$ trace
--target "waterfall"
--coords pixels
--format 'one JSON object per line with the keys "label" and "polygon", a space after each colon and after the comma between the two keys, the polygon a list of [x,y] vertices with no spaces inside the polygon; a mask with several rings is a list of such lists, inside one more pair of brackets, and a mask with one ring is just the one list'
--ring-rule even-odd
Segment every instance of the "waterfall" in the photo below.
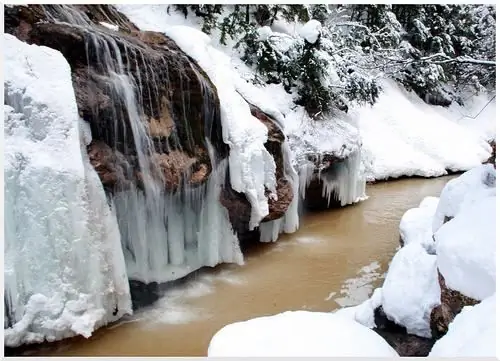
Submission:
{"label": "waterfall", "polygon": [[[146,108],[153,112],[160,108],[159,77],[153,65],[147,61],[143,50],[138,44],[113,36],[113,32],[93,25],[85,15],[68,5],[44,6],[51,19],[79,27],[85,31],[87,62],[94,64],[109,86],[107,90],[113,104],[114,112],[111,139],[115,142],[111,146],[136,159],[141,181],[136,181],[130,189],[113,191],[112,200],[116,212],[129,279],[145,282],[164,282],[177,279],[203,266],[214,266],[219,263],[227,262],[244,263],[237,238],[231,227],[226,210],[219,203],[219,196],[227,171],[227,160],[219,160],[209,139],[205,139],[213,172],[205,184],[194,187],[184,180],[177,190],[170,191],[166,189],[163,171],[154,160],[159,151],[152,140],[144,115]],[[203,110],[205,125],[205,134],[211,134],[215,109],[213,102],[214,97],[203,76],[192,67],[199,81],[204,99]],[[186,112],[189,106],[189,100],[181,80],[183,123],[189,148],[195,147]],[[157,61],[165,72],[181,70],[169,70],[166,62],[159,56]],[[140,104],[145,94],[150,104]],[[181,143],[177,141],[174,148],[182,150]],[[167,142],[167,154],[171,150]]]}

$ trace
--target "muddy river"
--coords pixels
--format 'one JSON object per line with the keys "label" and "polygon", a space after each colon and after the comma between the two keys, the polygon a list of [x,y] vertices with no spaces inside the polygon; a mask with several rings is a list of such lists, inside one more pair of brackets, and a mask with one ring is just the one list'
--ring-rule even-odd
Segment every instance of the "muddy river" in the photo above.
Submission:
{"label": "muddy river", "polygon": [[78,337],[53,344],[48,344],[22,351],[23,355],[72,356],[205,356],[209,342],[214,333],[226,324],[264,315],[269,315],[289,310],[332,311],[340,307],[359,304],[370,295],[374,287],[380,287],[389,262],[399,245],[398,225],[401,217],[407,209],[417,206],[424,196],[437,196],[450,177],[435,179],[404,179],[367,186],[368,200],[353,206],[316,213],[306,214],[301,220],[301,229],[294,234],[281,236],[277,243],[258,245],[245,254],[245,266],[223,265],[214,269],[202,270],[182,284],[172,288],[154,305],[117,324],[99,330],[89,339]]}

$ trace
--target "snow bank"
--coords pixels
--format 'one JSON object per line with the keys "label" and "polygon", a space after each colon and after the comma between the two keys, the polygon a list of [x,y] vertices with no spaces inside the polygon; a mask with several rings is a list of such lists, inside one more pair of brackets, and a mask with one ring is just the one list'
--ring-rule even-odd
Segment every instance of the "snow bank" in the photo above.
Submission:
{"label": "snow bank", "polygon": [[[444,116],[442,110],[436,110],[440,107],[428,105],[415,94],[408,92],[395,82],[387,80],[382,82],[383,91],[375,106],[364,106],[352,109],[352,116],[358,118],[365,154],[365,158],[369,160],[367,167],[367,180],[384,179],[391,177],[414,176],[434,177],[446,174],[447,170],[455,171],[468,170],[479,165],[490,157],[491,148],[482,137]],[[490,122],[495,120],[491,117]]]}
{"label": "snow bank", "polygon": [[336,311],[335,315],[348,318],[357,322],[369,328],[375,328],[376,326],[374,316],[375,309],[382,305],[382,288],[376,288],[369,299],[360,304],[356,306],[342,308]]}
{"label": "snow bank", "polygon": [[299,35],[304,39],[311,44],[312,44],[316,43],[318,39],[321,34],[321,30],[322,28],[321,23],[317,20],[313,19],[309,21],[304,25],[304,26],[299,29]]}
{"label": "snow bank", "polygon": [[412,208],[405,212],[401,219],[399,228],[401,238],[405,246],[406,245],[412,243],[419,243],[430,253],[434,253],[434,242],[432,230],[432,224],[439,201],[439,197],[425,197],[420,204],[418,208]]}
{"label": "snow bank", "polygon": [[475,204],[465,207],[451,220],[445,224],[435,233],[437,261],[438,267],[445,280],[448,287],[476,300],[482,300],[495,292],[496,276],[496,223],[495,219],[496,211],[496,195],[479,199]]}
{"label": "snow bank", "polygon": [[208,356],[224,356],[271,357],[275,356],[288,357],[298,356],[307,357],[347,357],[351,356],[364,357],[398,357],[396,351],[389,346],[384,339],[373,331],[355,322],[331,313],[327,313],[300,311],[289,311],[275,315],[256,318],[246,321],[226,325],[213,336],[208,349]]}
{"label": "snow bank", "polygon": [[398,324],[406,327],[408,333],[424,337],[431,337],[431,332],[429,324],[431,310],[440,304],[440,298],[441,290],[438,281],[436,261],[436,256],[427,254],[419,243],[410,243],[399,250],[392,260],[382,288],[382,306],[388,318]]}
{"label": "snow bank", "polygon": [[128,284],[116,217],[107,202],[102,185],[87,156],[85,147],[91,139],[89,129],[79,129],[80,125],[69,65],[59,52],[49,48],[26,44],[5,33],[4,37],[5,83],[5,132],[4,165],[5,187],[5,314],[6,318],[5,345],[12,347],[25,343],[52,341],[77,334],[88,337],[95,328],[115,320],[132,311]]}
{"label": "snow bank", "polygon": [[496,194],[496,170],[492,164],[486,164],[474,168],[463,174],[459,177],[449,181],[443,189],[440,196],[440,200],[433,220],[432,229],[435,234],[438,230],[444,222],[446,217],[451,218],[457,215],[461,209],[469,207],[474,202],[487,196]]}
{"label": "snow bank", "polygon": [[447,334],[437,341],[430,352],[429,357],[496,357],[496,293],[477,305],[464,307],[449,326]]}

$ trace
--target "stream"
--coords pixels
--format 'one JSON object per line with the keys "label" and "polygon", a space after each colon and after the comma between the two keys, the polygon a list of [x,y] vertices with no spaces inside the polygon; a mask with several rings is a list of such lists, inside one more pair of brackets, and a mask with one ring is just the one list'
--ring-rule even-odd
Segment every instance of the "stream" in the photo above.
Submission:
{"label": "stream", "polygon": [[212,335],[226,324],[260,316],[275,314],[289,310],[332,311],[341,307],[359,304],[370,296],[374,288],[380,286],[391,259],[399,246],[399,223],[402,215],[409,208],[416,207],[425,196],[438,196],[444,186],[453,176],[432,179],[404,179],[379,183],[367,186],[368,199],[361,203],[343,208],[303,215],[300,229],[294,234],[282,235],[276,243],[257,244],[245,253],[245,266],[221,265],[212,269],[204,269],[191,276],[184,282],[169,289],[161,299],[151,307],[139,310],[135,315],[116,324],[97,330],[90,339],[78,337],[55,343],[28,347],[20,353],[24,355],[49,356],[205,356]]}

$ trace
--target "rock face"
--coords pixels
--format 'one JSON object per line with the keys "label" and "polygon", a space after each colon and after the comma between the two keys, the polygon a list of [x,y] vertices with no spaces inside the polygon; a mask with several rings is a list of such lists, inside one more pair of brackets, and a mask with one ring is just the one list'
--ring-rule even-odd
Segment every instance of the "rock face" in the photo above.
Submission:
{"label": "rock face", "polygon": [[[91,161],[108,193],[120,192],[134,185],[142,187],[143,176],[140,164],[141,154],[147,154],[153,177],[161,178],[166,192],[176,192],[185,186],[196,187],[205,184],[212,171],[212,162],[228,157],[229,147],[223,142],[219,100],[216,88],[202,69],[169,38],[161,33],[140,30],[114,7],[105,5],[19,5],[5,8],[5,31],[28,43],[46,46],[60,51],[71,66],[73,84],[80,116],[90,124],[93,139],[87,150]],[[277,199],[269,199],[269,214],[263,221],[271,221],[284,215],[293,197],[292,187],[284,176],[282,146],[285,136],[272,118],[250,104],[252,114],[267,126],[269,134],[265,147],[273,156],[276,163]],[[245,196],[232,190],[228,172],[219,200],[229,211],[230,220],[241,241],[259,240],[258,230],[248,231],[251,207]],[[136,144],[137,124],[146,124],[145,129],[151,144]],[[123,81],[134,81],[135,94],[124,94]],[[137,113],[131,114],[131,104],[123,104],[130,98],[137,105]],[[120,72],[128,75],[127,79],[111,76]],[[146,147],[152,151],[143,152]],[[211,157],[212,146],[215,154]]]}
{"label": "rock face", "polygon": [[[147,122],[147,131],[154,147],[152,160],[162,171],[166,189],[173,192],[184,183],[195,185],[202,184],[211,173],[212,167],[205,139],[210,140],[219,159],[227,156],[229,147],[222,141],[219,104],[215,87],[200,67],[179,49],[173,41],[161,33],[140,31],[123,15],[110,6],[71,5],[34,5],[5,7],[5,30],[26,42],[50,47],[60,51],[71,65],[73,82],[80,116],[90,124],[94,142],[88,147],[91,160],[108,191],[125,188],[128,181],[133,180],[140,184],[141,175],[138,169],[137,150],[132,135],[135,130],[125,103],[117,107],[116,86],[106,75],[110,66],[120,67],[134,79],[140,91],[135,94],[139,101],[138,115]],[[118,26],[119,31],[110,30],[98,22],[106,22]],[[69,25],[58,21],[63,21],[73,24]]]}
{"label": "rock face", "polygon": [[[252,115],[261,121],[268,129],[268,140],[265,144],[266,149],[272,154],[276,165],[276,177],[277,185],[276,189],[277,199],[275,200],[270,198],[268,202],[269,208],[269,213],[261,222],[265,222],[274,220],[283,217],[289,206],[293,198],[293,191],[292,186],[286,179],[284,173],[284,163],[282,149],[282,145],[285,140],[285,136],[272,117],[251,104],[249,104]],[[221,191],[220,201],[228,210],[231,223],[238,236],[242,245],[259,240],[259,230],[250,231],[248,228],[251,212],[251,206],[244,194],[238,193],[233,190],[229,184],[229,179],[227,176],[226,187]]]}

